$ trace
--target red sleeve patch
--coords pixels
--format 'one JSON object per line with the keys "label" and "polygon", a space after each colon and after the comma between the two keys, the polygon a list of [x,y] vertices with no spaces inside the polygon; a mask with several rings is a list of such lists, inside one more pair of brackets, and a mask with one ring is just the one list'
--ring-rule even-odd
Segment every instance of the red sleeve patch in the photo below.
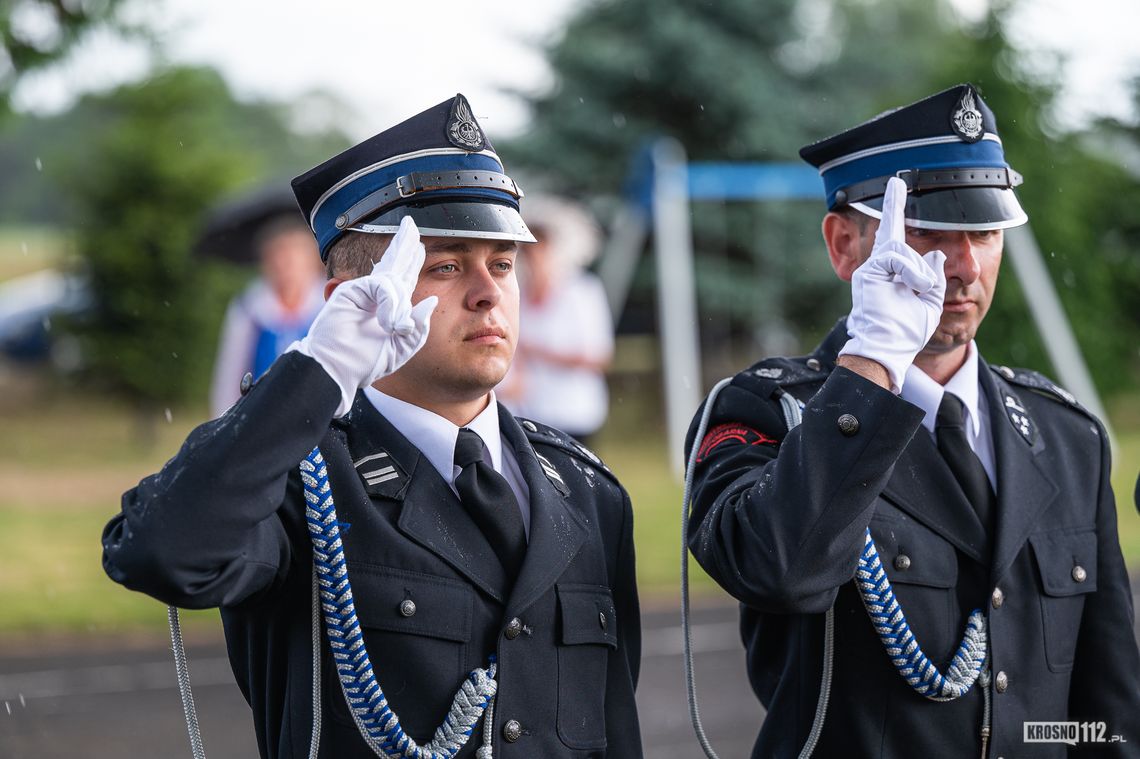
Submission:
{"label": "red sleeve patch", "polygon": [[745,445],[778,445],[778,441],[751,428],[737,423],[725,423],[717,426],[707,432],[698,450],[697,463],[702,462],[716,447],[728,442],[734,442]]}

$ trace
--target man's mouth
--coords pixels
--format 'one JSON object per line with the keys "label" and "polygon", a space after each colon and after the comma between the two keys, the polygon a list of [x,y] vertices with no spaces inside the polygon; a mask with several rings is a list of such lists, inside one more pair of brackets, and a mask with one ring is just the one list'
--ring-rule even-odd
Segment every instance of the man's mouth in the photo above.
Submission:
{"label": "man's mouth", "polygon": [[485,327],[473,331],[464,338],[465,342],[473,342],[481,344],[491,344],[505,339],[505,333],[501,328],[495,327]]}

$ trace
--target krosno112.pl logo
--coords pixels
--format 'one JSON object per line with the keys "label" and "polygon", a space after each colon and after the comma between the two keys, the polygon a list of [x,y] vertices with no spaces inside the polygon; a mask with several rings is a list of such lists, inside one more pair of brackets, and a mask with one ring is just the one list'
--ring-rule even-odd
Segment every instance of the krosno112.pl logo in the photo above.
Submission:
{"label": "krosno112.pl logo", "polygon": [[1064,743],[1075,747],[1079,743],[1126,743],[1126,739],[1120,735],[1108,735],[1106,722],[1023,722],[1023,742],[1028,743]]}

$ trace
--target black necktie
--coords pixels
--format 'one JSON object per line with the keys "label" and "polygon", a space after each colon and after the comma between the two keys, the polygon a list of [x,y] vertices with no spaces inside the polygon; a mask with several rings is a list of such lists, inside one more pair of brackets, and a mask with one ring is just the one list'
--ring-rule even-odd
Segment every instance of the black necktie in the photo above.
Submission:
{"label": "black necktie", "polygon": [[526,550],[525,530],[518,502],[506,479],[483,460],[484,443],[477,433],[467,428],[461,428],[458,434],[454,456],[454,464],[462,469],[453,481],[462,503],[494,549],[511,579],[517,578]]}
{"label": "black necktie", "polygon": [[964,426],[963,405],[960,399],[947,391],[943,396],[936,418],[936,432],[937,446],[986,530],[987,536],[993,536],[993,519],[996,508],[996,498],[983,465],[968,443]]}

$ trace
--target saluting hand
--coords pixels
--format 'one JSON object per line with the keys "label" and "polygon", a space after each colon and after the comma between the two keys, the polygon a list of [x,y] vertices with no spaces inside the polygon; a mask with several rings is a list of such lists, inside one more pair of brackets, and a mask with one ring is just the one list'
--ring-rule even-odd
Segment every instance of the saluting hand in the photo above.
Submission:
{"label": "saluting hand", "polygon": [[846,325],[850,339],[839,354],[861,356],[878,362],[888,371],[892,391],[900,392],[907,369],[930,339],[940,322],[946,285],[944,269],[945,254],[938,249],[921,256],[906,243],[905,218],[906,184],[896,176],[888,180],[881,219],[870,256],[852,275],[852,309]]}
{"label": "saluting hand", "polygon": [[405,217],[382,257],[369,275],[343,282],[334,291],[314,321],[306,337],[290,347],[317,360],[341,389],[342,399],[334,415],[342,416],[348,412],[358,389],[394,372],[410,359],[425,343],[428,337],[430,316],[439,301],[437,297],[429,296],[413,306],[412,295],[425,259],[425,252],[416,225],[410,217]]}

